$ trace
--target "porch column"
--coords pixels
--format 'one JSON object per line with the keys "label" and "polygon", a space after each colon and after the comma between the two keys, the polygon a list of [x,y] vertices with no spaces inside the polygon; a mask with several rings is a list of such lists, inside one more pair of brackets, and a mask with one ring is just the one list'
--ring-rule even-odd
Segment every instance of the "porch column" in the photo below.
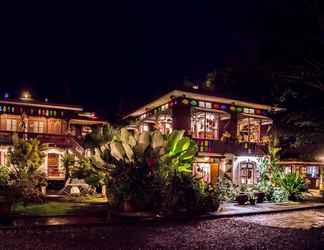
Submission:
{"label": "porch column", "polygon": [[320,190],[323,190],[324,188],[324,173],[323,169],[324,170],[323,168],[324,166],[319,166],[319,178],[320,176],[319,181],[320,181],[319,184]]}
{"label": "porch column", "polygon": [[231,135],[231,140],[236,141],[237,139],[238,122],[238,114],[233,112],[231,112],[231,116],[228,127],[227,128],[228,131]]}
{"label": "porch column", "polygon": [[173,128],[174,129],[180,130],[183,129],[185,130],[186,134],[190,134],[191,126],[191,108],[189,104],[186,104],[182,102],[183,98],[177,98],[177,104],[172,107]]}

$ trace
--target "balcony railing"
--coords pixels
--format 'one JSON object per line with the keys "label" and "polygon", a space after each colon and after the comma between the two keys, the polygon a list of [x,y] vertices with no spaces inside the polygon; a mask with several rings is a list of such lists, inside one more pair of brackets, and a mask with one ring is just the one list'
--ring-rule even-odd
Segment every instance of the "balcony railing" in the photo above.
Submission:
{"label": "balcony railing", "polygon": [[232,153],[238,155],[262,155],[266,154],[267,150],[267,146],[263,144],[261,144],[250,142],[244,142],[232,141],[224,142],[216,140],[194,139],[197,143],[199,152],[208,153],[217,153],[221,154],[228,153]]}
{"label": "balcony railing", "polygon": [[12,144],[12,139],[14,134],[16,134],[19,138],[30,139],[37,139],[42,143],[52,143],[58,145],[65,145],[67,136],[66,135],[48,134],[39,133],[23,132],[8,131],[0,130],[0,143],[3,144]]}
{"label": "balcony railing", "polygon": [[0,144],[4,144],[11,145],[13,142],[13,135],[16,134],[19,138],[30,139],[36,139],[40,141],[42,143],[44,143],[61,147],[69,147],[73,150],[74,150],[77,155],[80,156],[84,154],[84,149],[76,138],[71,135],[66,135],[46,134],[38,133],[22,132],[6,131],[0,130]]}

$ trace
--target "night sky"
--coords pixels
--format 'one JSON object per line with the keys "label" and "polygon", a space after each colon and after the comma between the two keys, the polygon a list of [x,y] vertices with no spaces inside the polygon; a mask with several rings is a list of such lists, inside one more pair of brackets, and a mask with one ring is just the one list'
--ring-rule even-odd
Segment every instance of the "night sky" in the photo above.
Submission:
{"label": "night sky", "polygon": [[[0,15],[1,48],[0,53],[0,93],[9,92],[12,98],[23,89],[28,89],[39,99],[47,98],[53,102],[80,104],[112,120],[116,120],[120,115],[169,90],[183,85],[184,79],[204,79],[209,71],[221,68],[229,64],[234,65],[244,73],[241,83],[237,85],[235,97],[241,96],[241,99],[269,102],[268,93],[269,81],[262,82],[254,76],[258,66],[269,62],[283,64],[291,60],[297,60],[307,54],[309,42],[320,35],[317,21],[303,0],[271,1],[133,1],[107,4],[77,1],[75,3],[53,4],[46,3],[33,5],[29,3],[1,6]],[[225,96],[234,90],[226,91],[227,86],[216,86],[216,94]]]}

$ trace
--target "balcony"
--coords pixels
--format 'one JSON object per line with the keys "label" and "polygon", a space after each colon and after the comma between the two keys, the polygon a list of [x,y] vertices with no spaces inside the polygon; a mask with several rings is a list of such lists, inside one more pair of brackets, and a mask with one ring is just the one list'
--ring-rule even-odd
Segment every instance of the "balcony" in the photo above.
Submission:
{"label": "balcony", "polygon": [[30,139],[36,139],[40,141],[41,143],[52,144],[58,146],[66,146],[68,143],[68,136],[66,135],[45,134],[39,133],[23,132],[19,132],[9,131],[0,130],[0,144],[5,144],[9,145],[13,144],[12,137],[15,133],[19,138]]}
{"label": "balcony", "polygon": [[240,143],[236,141],[235,142],[231,141],[228,142],[224,142],[216,140],[194,139],[197,143],[199,152],[204,153],[216,153],[220,154],[231,153],[237,155],[263,155],[267,153],[267,147],[265,144],[261,144],[250,142],[242,142]]}

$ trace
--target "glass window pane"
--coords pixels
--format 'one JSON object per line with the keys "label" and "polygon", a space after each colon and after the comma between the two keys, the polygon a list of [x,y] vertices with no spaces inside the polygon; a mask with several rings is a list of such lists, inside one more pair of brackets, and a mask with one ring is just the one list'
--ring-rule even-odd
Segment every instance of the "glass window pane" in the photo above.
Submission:
{"label": "glass window pane", "polygon": [[194,138],[207,139],[218,139],[218,114],[214,112],[209,112],[197,110],[193,110],[191,120],[191,129],[192,135]]}

